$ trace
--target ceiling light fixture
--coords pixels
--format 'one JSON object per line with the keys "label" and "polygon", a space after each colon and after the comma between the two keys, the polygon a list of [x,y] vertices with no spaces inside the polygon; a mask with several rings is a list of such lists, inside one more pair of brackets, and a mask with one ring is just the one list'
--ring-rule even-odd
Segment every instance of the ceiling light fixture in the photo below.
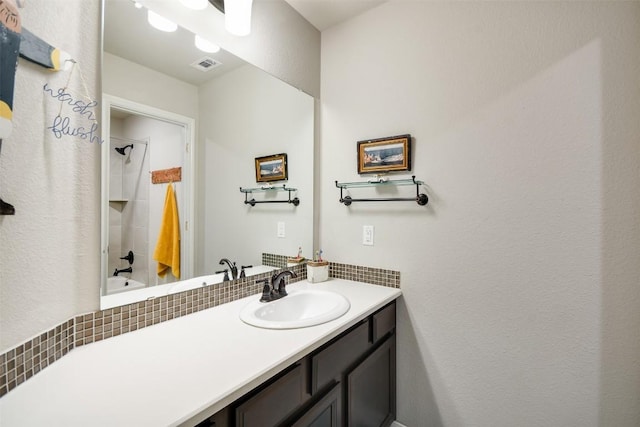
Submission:
{"label": "ceiling light fixture", "polygon": [[134,1],[134,4],[135,8],[140,9],[143,7],[142,4],[138,3],[140,2]]}
{"label": "ceiling light fixture", "polygon": [[197,10],[202,10],[206,8],[208,4],[208,0],[180,0],[181,3],[186,7],[190,9]]}
{"label": "ceiling light fixture", "polygon": [[225,19],[225,27],[229,33],[238,36],[245,36],[250,34],[251,28],[251,18],[252,0],[234,0],[230,1],[226,1],[224,5]]}
{"label": "ceiling light fixture", "polygon": [[177,24],[173,22],[150,10],[148,10],[148,23],[153,27],[161,31],[168,32],[173,32],[177,30]]}
{"label": "ceiling light fixture", "polygon": [[214,53],[219,52],[221,48],[217,45],[213,43],[212,43],[207,40],[196,34],[195,37],[195,46],[202,51],[210,53]]}

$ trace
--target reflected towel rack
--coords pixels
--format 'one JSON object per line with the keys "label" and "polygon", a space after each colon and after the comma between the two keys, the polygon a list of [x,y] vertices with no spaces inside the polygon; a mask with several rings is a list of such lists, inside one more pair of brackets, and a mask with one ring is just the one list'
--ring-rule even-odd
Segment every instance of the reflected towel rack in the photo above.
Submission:
{"label": "reflected towel rack", "polygon": [[[253,208],[256,204],[265,203],[284,203],[293,204],[294,206],[298,206],[300,202],[298,197],[291,198],[291,193],[298,190],[295,188],[289,188],[284,185],[278,186],[272,186],[270,185],[261,187],[251,188],[244,188],[240,187],[240,192],[245,193],[245,199],[244,204],[250,204]],[[279,192],[283,191],[288,191],[288,200],[263,200],[257,201],[253,198],[250,200],[248,200],[248,195],[257,192]]]}
{"label": "reflected towel rack", "polygon": [[[428,198],[426,194],[420,193],[419,186],[424,184],[424,182],[415,179],[414,175],[409,179],[388,180],[381,178],[377,178],[369,181],[353,182],[342,182],[335,181],[336,188],[340,188],[340,202],[347,206],[351,205],[353,202],[404,201],[415,201],[418,205],[423,206],[428,203]],[[343,196],[343,190],[351,188],[376,187],[389,186],[405,186],[408,185],[416,185],[416,196],[411,198],[403,198],[399,197],[387,198],[353,198],[350,196]]]}

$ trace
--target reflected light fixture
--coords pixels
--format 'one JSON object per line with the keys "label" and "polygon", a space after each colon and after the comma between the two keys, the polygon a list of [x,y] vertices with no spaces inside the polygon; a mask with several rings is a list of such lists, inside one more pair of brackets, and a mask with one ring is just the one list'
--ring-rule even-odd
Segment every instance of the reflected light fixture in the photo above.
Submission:
{"label": "reflected light fixture", "polygon": [[150,10],[148,10],[148,23],[153,27],[161,31],[168,32],[173,32],[177,30],[177,24],[173,22]]}
{"label": "reflected light fixture", "polygon": [[250,34],[251,26],[251,18],[252,0],[229,0],[224,3],[225,25],[226,30],[230,33],[237,36],[245,36]]}
{"label": "reflected light fixture", "polygon": [[195,46],[202,51],[210,53],[214,53],[219,52],[221,48],[217,45],[207,40],[196,34],[195,37]]}
{"label": "reflected light fixture", "polygon": [[208,0],[180,0],[181,3],[186,7],[190,9],[197,10],[202,10],[206,8],[208,4]]}
{"label": "reflected light fixture", "polygon": [[134,1],[134,4],[135,8],[140,9],[143,7],[142,4],[138,3],[140,2]]}

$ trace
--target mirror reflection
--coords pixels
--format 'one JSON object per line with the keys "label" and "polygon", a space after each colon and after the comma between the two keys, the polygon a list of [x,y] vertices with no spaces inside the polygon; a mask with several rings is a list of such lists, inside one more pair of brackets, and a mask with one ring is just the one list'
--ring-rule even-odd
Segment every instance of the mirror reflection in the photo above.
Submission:
{"label": "mirror reflection", "polygon": [[[264,272],[268,267],[262,266],[262,253],[296,256],[300,250],[309,258],[313,251],[313,98],[275,78],[221,49],[217,52],[203,52],[195,47],[195,35],[181,28],[169,33],[159,31],[148,24],[146,10],[129,1],[105,0],[103,80],[105,142],[103,149],[103,278],[101,307],[104,308],[220,282],[234,273],[249,275]],[[286,203],[245,204],[240,188],[256,188],[255,200],[274,201],[286,197],[276,191],[264,191],[262,183],[256,183],[255,157],[287,153],[288,180],[272,183],[297,188],[298,206]],[[173,191],[179,219],[179,258],[163,277],[158,275],[158,264],[154,257],[166,213],[165,205],[169,185]]]}

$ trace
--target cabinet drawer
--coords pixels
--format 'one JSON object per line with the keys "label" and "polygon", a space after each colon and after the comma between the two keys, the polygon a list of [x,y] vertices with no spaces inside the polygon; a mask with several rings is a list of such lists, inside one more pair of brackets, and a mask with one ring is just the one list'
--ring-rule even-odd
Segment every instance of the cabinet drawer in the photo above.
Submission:
{"label": "cabinet drawer", "polygon": [[333,380],[340,380],[340,376],[369,348],[369,323],[366,319],[344,336],[332,343],[326,348],[312,356],[312,369],[311,390],[313,394]]}
{"label": "cabinet drawer", "polygon": [[395,302],[393,302],[376,313],[372,316],[373,334],[373,342],[376,343],[376,342],[394,329],[396,324],[396,306]]}
{"label": "cabinet drawer", "polygon": [[286,373],[240,405],[235,409],[236,421],[236,427],[256,427],[275,426],[299,407],[304,401],[306,397],[305,393],[304,372],[302,365],[297,364]]}

